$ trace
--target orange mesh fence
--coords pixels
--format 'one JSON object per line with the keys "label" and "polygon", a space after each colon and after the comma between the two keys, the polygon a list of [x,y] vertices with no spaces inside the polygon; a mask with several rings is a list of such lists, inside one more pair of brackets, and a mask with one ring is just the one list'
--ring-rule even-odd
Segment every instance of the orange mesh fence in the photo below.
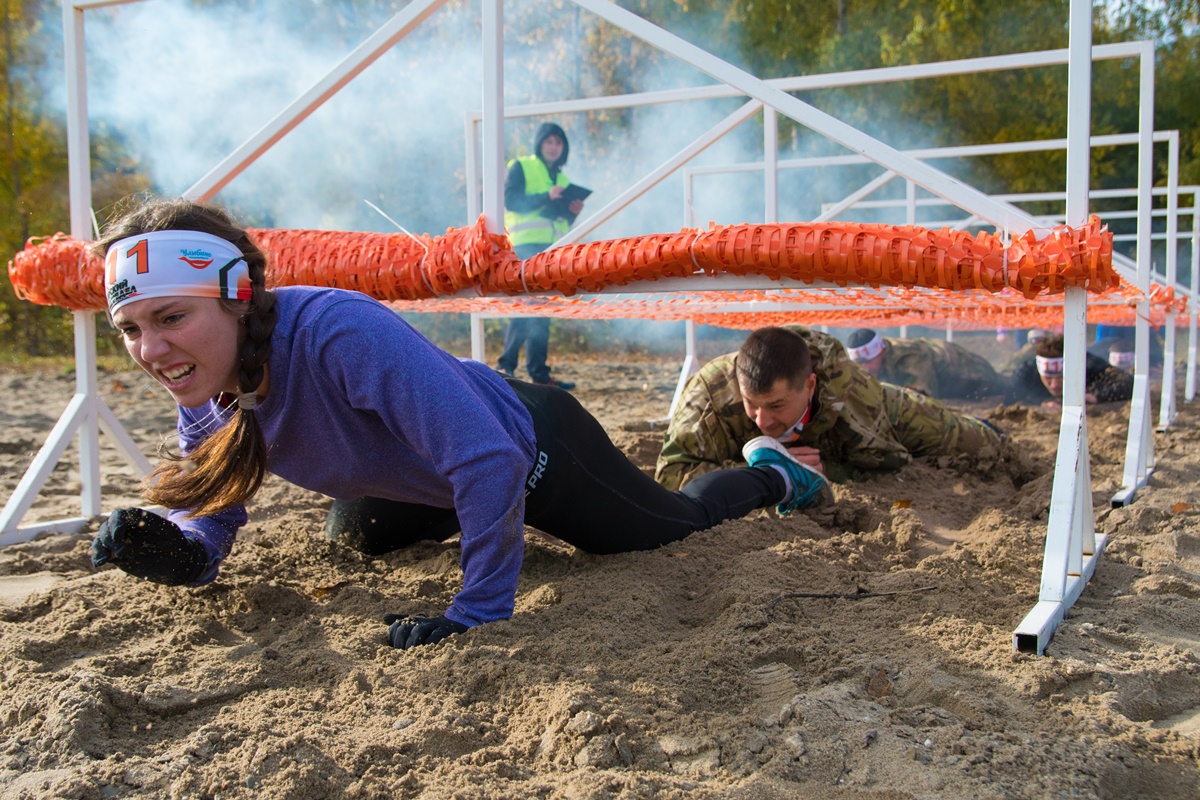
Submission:
{"label": "orange mesh fence", "polygon": [[[449,230],[442,236],[303,230],[248,229],[250,236],[267,255],[269,263],[268,280],[269,285],[305,285],[353,289],[384,300],[405,300],[450,295],[477,284],[483,272],[517,260],[505,236],[488,233],[481,218],[473,227]],[[9,263],[9,277],[18,296],[40,305],[56,305],[75,310],[105,308],[102,260],[89,255],[89,244],[60,233],[45,239],[34,237]]]}
{"label": "orange mesh fence", "polygon": [[103,284],[103,261],[90,256],[89,243],[58,233],[48,238],[31,237],[23,250],[15,255],[8,265],[9,277],[17,297],[42,305],[53,305],[75,310],[106,308]]}
{"label": "orange mesh fence", "polygon": [[[904,326],[949,327],[955,330],[982,330],[1044,328],[1062,327],[1064,319],[1062,308],[1041,307],[1022,310],[995,308],[961,309],[951,316],[921,310],[884,312],[872,317],[853,316],[837,310],[828,311],[700,314],[691,318],[698,324],[746,330],[754,330],[760,327],[785,324],[824,325],[834,327],[895,327]],[[1138,318],[1131,308],[1117,306],[1097,306],[1089,308],[1088,323],[1132,326]],[[1169,316],[1160,310],[1153,310],[1148,319],[1152,326],[1160,327]]]}
{"label": "orange mesh fence", "polygon": [[492,273],[485,289],[501,292],[555,291],[566,295],[663,277],[683,277],[699,271],[709,274],[759,275],[773,279],[786,278],[811,283],[819,280],[842,286],[916,286],[949,290],[980,289],[994,292],[1011,286],[1028,298],[1061,292],[1070,285],[1100,293],[1120,282],[1112,266],[1112,236],[1094,215],[1082,229],[1059,226],[1046,238],[1037,241],[1030,231],[1006,248],[999,236],[982,232],[974,236],[967,232],[875,224],[830,223],[812,224],[744,224],[558,247]]}
{"label": "orange mesh fence", "polygon": [[409,300],[451,295],[478,285],[483,274],[518,260],[505,235],[488,233],[481,216],[477,223],[469,228],[449,229],[444,236],[303,230],[249,230],[251,237],[268,255],[270,266],[269,279],[272,285],[303,285],[353,289],[383,300]]}
{"label": "orange mesh fence", "polygon": [[[396,311],[474,313],[496,316],[531,315],[573,319],[647,318],[662,321],[692,319],[702,324],[749,329],[774,324],[793,323],[844,327],[918,325],[937,327],[948,326],[958,330],[1043,327],[1062,324],[1062,306],[1049,297],[1030,301],[1011,289],[996,293],[973,291],[954,293],[926,289],[896,288],[885,291],[862,289],[788,289],[772,290],[718,290],[630,295],[503,297],[460,297],[435,300],[390,303]],[[1123,284],[1088,303],[1089,322],[1133,325],[1142,293],[1127,284]],[[1172,290],[1156,285],[1152,287],[1149,320],[1158,326],[1171,315],[1187,313],[1186,297],[1176,297]],[[762,310],[743,310],[748,306],[760,306]]]}
{"label": "orange mesh fence", "polygon": [[[1061,226],[1039,241],[1030,232],[1005,247],[998,235],[884,225],[851,223],[737,225],[559,247],[522,261],[516,258],[505,236],[486,232],[482,219],[471,227],[449,230],[442,236],[299,230],[250,230],[251,235],[269,257],[269,284],[329,286],[358,290],[388,302],[452,296],[473,288],[478,294],[578,293],[664,278],[726,274],[829,283],[845,287],[905,287],[985,293],[1015,292],[1025,299],[1060,293],[1070,286],[1101,294],[1121,284],[1112,266],[1112,236],[1095,216],[1080,229]],[[9,262],[9,275],[18,296],[36,303],[76,309],[103,309],[102,263],[88,254],[86,244],[60,234],[46,239],[33,239]]]}

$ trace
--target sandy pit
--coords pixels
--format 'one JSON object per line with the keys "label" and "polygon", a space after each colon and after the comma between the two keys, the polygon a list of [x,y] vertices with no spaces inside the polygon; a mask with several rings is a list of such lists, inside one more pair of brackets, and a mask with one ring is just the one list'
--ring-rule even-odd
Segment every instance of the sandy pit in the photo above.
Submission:
{"label": "sandy pit", "polygon": [[[1124,461],[1128,408],[1108,405],[1089,412],[1097,530],[1110,536],[1104,562],[1042,657],[1012,653],[1012,631],[1037,600],[1058,418],[1041,408],[976,406],[1009,433],[1031,465],[1030,480],[1018,489],[1006,473],[926,464],[836,488],[836,507],[781,519],[765,511],[652,552],[594,557],[529,529],[515,616],[435,646],[401,653],[385,645],[384,613],[440,612],[460,586],[459,542],[429,543],[371,560],[321,539],[328,499],[269,479],[217,583],[199,589],[163,587],[89,565],[88,546],[99,517],[78,535],[49,535],[0,549],[0,798],[873,798],[1200,798],[1200,409],[1180,402],[1180,422],[1156,438],[1158,467],[1132,506],[1109,509]],[[630,457],[649,469],[662,435],[643,423],[666,412],[680,362],[666,357],[602,357],[558,368]],[[0,372],[0,495],[10,496],[74,390],[71,375]],[[102,396],[148,455],[175,422],[171,400],[149,378],[132,371],[100,374]],[[78,468],[73,445],[23,523],[78,515]],[[105,509],[138,502],[134,472],[105,441],[101,452]]]}

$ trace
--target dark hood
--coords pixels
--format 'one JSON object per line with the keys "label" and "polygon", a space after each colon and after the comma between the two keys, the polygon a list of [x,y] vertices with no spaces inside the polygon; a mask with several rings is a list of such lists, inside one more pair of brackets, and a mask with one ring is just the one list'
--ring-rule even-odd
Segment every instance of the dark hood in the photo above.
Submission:
{"label": "dark hood", "polygon": [[563,142],[563,149],[561,157],[553,164],[547,164],[548,169],[555,170],[561,168],[567,163],[569,152],[569,142],[563,129],[555,123],[542,123],[537,130],[534,142],[534,154],[541,158],[541,146],[545,139],[552,135],[558,135]]}

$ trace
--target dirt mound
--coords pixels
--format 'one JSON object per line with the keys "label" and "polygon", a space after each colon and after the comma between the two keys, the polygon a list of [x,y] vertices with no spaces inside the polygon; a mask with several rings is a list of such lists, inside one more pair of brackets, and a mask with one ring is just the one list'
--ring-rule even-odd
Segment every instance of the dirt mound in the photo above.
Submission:
{"label": "dirt mound", "polygon": [[[835,507],[783,519],[764,511],[651,552],[594,557],[530,529],[515,614],[434,647],[402,652],[386,647],[382,617],[387,612],[439,612],[460,586],[458,542],[430,543],[371,560],[321,538],[327,499],[269,479],[217,583],[198,589],[158,587],[111,569],[93,572],[87,555],[91,533],[48,536],[0,550],[0,686],[0,797],[409,798],[689,798],[1196,797],[1200,778],[1200,498],[1195,479],[1200,462],[1196,407],[1180,403],[1181,422],[1156,440],[1161,462],[1148,487],[1129,508],[1107,509],[1123,464],[1127,410],[1113,405],[1089,413],[1098,530],[1110,538],[1104,561],[1043,658],[1012,654],[1012,630],[1036,602],[1058,424],[1053,412],[1019,407],[974,408],[1006,431],[1015,453],[995,465],[918,463],[899,473],[836,487]],[[662,360],[564,365],[556,374],[579,383],[577,394],[639,466],[651,469],[662,431],[645,421],[666,415],[678,363]],[[70,377],[0,374],[0,488],[9,496],[74,389]],[[173,406],[151,380],[133,372],[101,377],[103,396],[148,454],[174,426]],[[25,522],[77,514],[78,476],[69,453]],[[106,508],[138,502],[133,473],[106,444],[102,454]]]}

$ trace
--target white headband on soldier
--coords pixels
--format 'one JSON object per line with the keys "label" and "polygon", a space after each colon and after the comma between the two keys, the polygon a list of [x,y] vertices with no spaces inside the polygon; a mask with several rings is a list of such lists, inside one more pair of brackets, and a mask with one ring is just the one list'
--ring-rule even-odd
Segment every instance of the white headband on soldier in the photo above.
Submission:
{"label": "white headband on soldier", "polygon": [[884,343],[881,337],[876,333],[873,338],[865,344],[859,347],[851,347],[847,348],[847,353],[850,359],[859,362],[871,360],[882,353],[884,349]]}
{"label": "white headband on soldier", "polygon": [[1054,377],[1062,375],[1064,368],[1064,360],[1062,357],[1052,358],[1048,358],[1040,356],[1035,356],[1038,373],[1044,377]]}
{"label": "white headband on soldier", "polygon": [[228,240],[206,233],[184,230],[166,230],[146,233],[121,239],[109,247],[105,260],[105,291],[110,314],[128,303],[147,298],[177,296],[207,297],[243,300],[251,300],[251,285],[248,267],[241,252]]}

